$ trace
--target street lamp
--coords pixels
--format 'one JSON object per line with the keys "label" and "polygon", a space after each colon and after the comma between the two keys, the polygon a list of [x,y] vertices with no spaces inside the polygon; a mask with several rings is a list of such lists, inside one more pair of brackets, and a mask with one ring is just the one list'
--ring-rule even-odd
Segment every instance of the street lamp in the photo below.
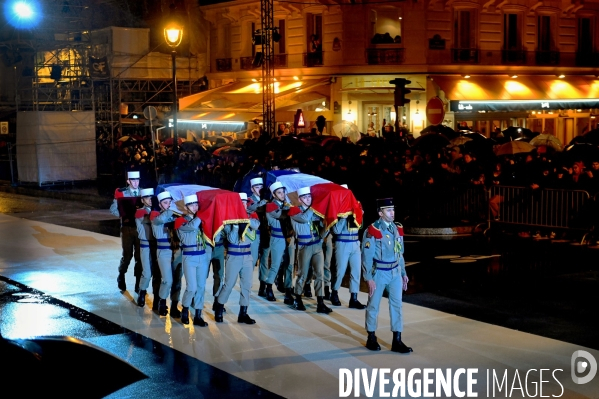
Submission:
{"label": "street lamp", "polygon": [[183,24],[181,18],[177,15],[176,6],[171,3],[170,10],[170,14],[165,24],[164,31],[165,40],[168,46],[172,48],[171,54],[172,62],[172,79],[173,101],[173,159],[173,171],[176,166],[178,161],[178,134],[177,117],[178,103],[177,92],[176,69],[176,49],[181,43],[183,36]]}

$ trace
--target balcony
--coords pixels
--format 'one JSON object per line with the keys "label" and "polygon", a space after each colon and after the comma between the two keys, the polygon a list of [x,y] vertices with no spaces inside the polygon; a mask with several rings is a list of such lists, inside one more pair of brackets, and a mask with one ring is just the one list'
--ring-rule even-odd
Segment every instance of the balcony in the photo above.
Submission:
{"label": "balcony", "polygon": [[221,59],[216,59],[216,70],[219,72],[227,72],[232,71],[232,58],[223,58]]}
{"label": "balcony", "polygon": [[287,68],[288,64],[287,57],[288,59],[287,54],[276,54],[273,56],[274,66],[276,68]]}
{"label": "balcony", "polygon": [[243,70],[247,70],[258,69],[253,67],[253,61],[254,57],[240,57],[240,69]]}
{"label": "balcony", "polygon": [[599,66],[599,52],[587,51],[582,52],[580,51],[576,53],[576,66],[596,67]]}
{"label": "balcony", "polygon": [[527,62],[527,52],[522,50],[502,50],[501,59],[503,64],[510,64],[525,65]]}
{"label": "balcony", "polygon": [[560,65],[560,51],[535,51],[535,61],[537,65]]}
{"label": "balcony", "polygon": [[314,67],[323,66],[324,64],[324,52],[314,52],[310,53],[303,53],[303,66],[308,67]]}
{"label": "balcony", "polygon": [[402,64],[404,61],[404,48],[380,48],[368,48],[366,51],[366,62],[370,65],[393,65]]}
{"label": "balcony", "polygon": [[462,63],[473,64],[479,62],[479,50],[475,48],[451,48],[452,58],[452,63]]}
{"label": "balcony", "polygon": [[[253,64],[254,57],[240,57],[240,70],[249,70],[260,69],[261,65],[254,68]],[[287,54],[274,54],[273,56],[274,68],[287,68]]]}

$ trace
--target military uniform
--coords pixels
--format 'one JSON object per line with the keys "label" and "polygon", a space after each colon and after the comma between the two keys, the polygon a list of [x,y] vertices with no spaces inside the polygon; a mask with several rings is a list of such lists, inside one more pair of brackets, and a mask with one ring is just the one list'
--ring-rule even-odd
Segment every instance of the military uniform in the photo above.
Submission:
{"label": "military uniform", "polygon": [[[145,304],[145,298],[146,292],[149,286],[152,275],[152,260],[156,251],[156,241],[152,232],[150,217],[151,207],[144,204],[142,208],[138,209],[135,215],[135,219],[138,235],[140,242],[140,255],[142,266],[142,273],[139,287],[140,289],[137,304],[142,308]],[[141,197],[151,197],[155,191],[152,188],[140,190]]]}
{"label": "military uniform", "polygon": [[[266,200],[261,198],[252,189],[252,193],[247,202],[247,211],[249,216],[255,212],[257,214],[260,225],[256,232],[256,239],[253,240],[251,245],[252,257],[255,265],[258,260],[264,259],[266,269],[268,265],[268,258],[270,253],[268,239],[269,241],[268,224],[266,220],[265,210]],[[263,178],[255,178],[250,180],[251,187],[259,185],[263,185]]]}
{"label": "military uniform", "polygon": [[[179,316],[177,306],[180,297],[182,274],[182,255],[176,238],[172,229],[173,223],[179,215],[175,213],[170,209],[166,209],[161,212],[152,212],[151,216],[152,230],[157,242],[157,255],[161,278],[161,284],[158,293],[154,293],[154,299],[155,303],[159,301],[162,309],[157,309],[162,316],[166,316],[167,309],[166,300],[170,290],[171,306],[171,315],[175,317]],[[167,198],[171,198],[169,192],[163,192],[158,195],[159,201]]]}
{"label": "military uniform", "polygon": [[[317,312],[322,313],[329,313],[333,311],[324,305],[323,301],[324,297],[324,264],[323,245],[322,236],[328,233],[324,230],[323,221],[321,217],[315,214],[312,208],[302,205],[299,207],[293,207],[289,212],[289,214],[295,235],[298,248],[297,255],[298,267],[294,293],[296,297],[293,305],[296,310],[305,310],[301,297],[310,268],[312,267],[315,283],[315,292],[317,296]],[[304,195],[310,194],[310,189],[308,187],[297,190],[300,198]]]}
{"label": "military uniform", "polygon": [[[379,307],[384,290],[388,291],[389,306],[391,330],[394,334],[392,350],[398,352],[407,353],[413,351],[401,342],[401,333],[403,329],[402,298],[403,277],[406,276],[405,263],[403,256],[404,251],[403,232],[403,226],[385,222],[382,217],[364,231],[362,243],[362,261],[363,277],[367,282],[373,280],[376,286],[374,291],[367,304],[365,326],[369,335],[367,347],[372,350],[381,350],[374,334],[377,328]],[[392,199],[379,200],[379,209],[389,208],[393,207]]]}
{"label": "military uniform", "polygon": [[[183,270],[186,281],[186,287],[183,295],[182,302],[183,309],[181,319],[184,324],[189,323],[189,308],[193,300],[195,310],[194,325],[207,326],[201,315],[204,304],[204,297],[206,282],[208,275],[209,258],[206,252],[206,245],[200,227],[201,221],[197,216],[191,215],[186,215],[176,220],[175,225],[181,242],[183,266]],[[197,196],[193,195],[184,197],[186,205],[193,203],[189,197],[195,197],[195,202],[197,202]]]}
{"label": "military uniform", "polygon": [[251,241],[247,235],[247,230],[257,230],[259,227],[259,221],[254,213],[255,217],[250,218],[250,223],[246,230],[246,224],[238,224],[226,225],[223,230],[228,242],[227,247],[225,279],[221,292],[217,300],[215,315],[215,319],[218,323],[223,321],[222,315],[223,307],[226,303],[239,276],[240,282],[240,311],[237,322],[249,324],[255,324],[255,320],[251,319],[247,314],[247,309],[249,304],[252,282],[253,270],[254,266],[251,253]]}
{"label": "military uniform", "polygon": [[358,234],[359,229],[353,224],[355,219],[351,216],[348,218],[340,218],[336,224],[332,227],[333,239],[335,247],[336,270],[331,297],[331,303],[336,306],[341,306],[338,296],[338,292],[349,263],[350,269],[350,283],[349,287],[351,296],[349,308],[365,309],[364,305],[358,302],[357,297],[360,286],[359,282],[361,269],[361,252]]}
{"label": "military uniform", "polygon": [[323,273],[325,289],[325,293],[324,297],[328,300],[330,299],[330,290],[332,277],[331,270],[331,263],[333,255],[333,237],[329,232],[323,239],[323,246],[324,266]]}
{"label": "military uniform", "polygon": [[223,238],[221,232],[214,237],[214,247],[210,243],[206,243],[206,252],[208,257],[209,263],[212,267],[213,275],[213,296],[217,297],[222,287],[225,270],[225,248]]}
{"label": "military uniform", "polygon": [[[118,269],[119,274],[117,281],[119,287],[122,291],[126,290],[125,275],[128,269],[130,263],[133,258],[135,259],[134,274],[136,278],[136,291],[138,291],[139,284],[142,272],[142,267],[140,255],[140,244],[137,232],[137,228],[134,218],[121,217],[121,226],[120,230],[121,234],[122,251],[122,255]],[[133,189],[129,186],[122,188],[115,189],[114,199],[110,207],[110,213],[116,217],[120,217],[117,199],[124,197],[138,197],[142,188]],[[139,179],[139,172],[133,171],[128,172],[128,179]]]}

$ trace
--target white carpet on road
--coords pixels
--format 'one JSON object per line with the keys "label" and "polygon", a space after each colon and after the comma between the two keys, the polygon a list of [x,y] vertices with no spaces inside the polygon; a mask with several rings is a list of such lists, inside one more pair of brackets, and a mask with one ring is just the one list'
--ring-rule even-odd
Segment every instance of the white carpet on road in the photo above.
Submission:
{"label": "white carpet on road", "polygon": [[[364,311],[334,306],[334,313],[327,316],[315,313],[316,300],[306,300],[307,312],[297,312],[284,305],[280,293],[278,302],[270,303],[256,296],[258,281],[256,270],[249,313],[258,323],[252,326],[237,324],[239,292],[235,290],[226,306],[228,310],[223,324],[215,323],[211,309],[212,295],[206,293],[205,318],[210,324],[207,328],[185,326],[175,319],[159,317],[150,310],[151,294],[144,310],[135,305],[133,265],[127,275],[128,292],[122,294],[117,288],[116,279],[121,250],[118,238],[40,222],[26,220],[0,214],[0,275],[4,276],[72,304],[162,343],[250,382],[288,398],[339,397],[339,369],[375,368],[406,369],[406,374],[412,368],[478,368],[476,390],[480,397],[486,397],[486,370],[494,370],[498,375],[508,371],[508,385],[511,386],[517,369],[523,384],[528,369],[563,369],[555,375],[563,386],[563,398],[598,398],[599,376],[587,385],[575,385],[570,377],[570,359],[573,352],[582,349],[599,359],[599,351],[488,324],[425,308],[404,303],[404,341],[415,350],[410,356],[390,352],[391,336],[387,301],[383,298],[377,334],[383,351],[371,352],[365,348]],[[38,318],[36,323],[16,319],[9,339],[39,334],[44,321]],[[544,373],[543,395],[559,395],[562,389],[550,374]],[[349,297],[348,289],[342,288],[340,295],[342,303],[347,305]],[[460,389],[466,389],[465,378],[460,380]],[[366,303],[366,294],[360,293],[360,300]],[[512,394],[521,397],[518,389]],[[12,317],[32,317],[18,314]],[[380,395],[377,387],[373,396]]]}

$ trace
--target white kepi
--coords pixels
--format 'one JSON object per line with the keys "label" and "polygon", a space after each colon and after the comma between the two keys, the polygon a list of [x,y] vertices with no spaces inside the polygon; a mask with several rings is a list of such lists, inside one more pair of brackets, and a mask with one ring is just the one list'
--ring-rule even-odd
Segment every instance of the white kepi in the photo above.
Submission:
{"label": "white kepi", "polygon": [[311,194],[310,187],[303,187],[299,189],[298,188],[297,193],[298,197],[300,197],[304,195]]}
{"label": "white kepi", "polygon": [[160,192],[157,196],[159,202],[165,199],[172,199],[172,197],[171,193],[167,191]]}
{"label": "white kepi", "polygon": [[270,190],[273,195],[275,191],[280,188],[287,188],[280,182],[279,181],[272,183],[270,186]]}
{"label": "white kepi", "polygon": [[140,197],[144,197],[153,196],[154,194],[154,189],[152,188],[145,188],[147,189],[142,189],[140,192]]}
{"label": "white kepi", "polygon": [[250,180],[250,184],[252,188],[253,187],[257,185],[263,185],[263,179],[259,177],[258,177]]}
{"label": "white kepi", "polygon": [[128,179],[140,179],[140,172],[138,171],[129,171],[127,174]]}
{"label": "white kepi", "polygon": [[195,194],[191,194],[193,195],[188,195],[184,197],[184,201],[185,205],[191,204],[193,203],[197,203],[198,201],[197,195]]}
{"label": "white kepi", "polygon": [[248,198],[246,193],[239,193],[239,195],[242,201],[247,201]]}

